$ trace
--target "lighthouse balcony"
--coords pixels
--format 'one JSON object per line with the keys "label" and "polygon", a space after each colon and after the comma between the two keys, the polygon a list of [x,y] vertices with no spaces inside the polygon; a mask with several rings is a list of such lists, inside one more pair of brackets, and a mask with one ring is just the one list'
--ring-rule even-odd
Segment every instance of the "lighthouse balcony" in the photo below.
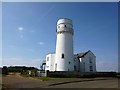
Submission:
{"label": "lighthouse balcony", "polygon": [[57,29],[57,34],[68,33],[72,34],[73,36],[73,33],[74,35],[73,30],[68,29],[64,30],[60,29],[58,31]]}

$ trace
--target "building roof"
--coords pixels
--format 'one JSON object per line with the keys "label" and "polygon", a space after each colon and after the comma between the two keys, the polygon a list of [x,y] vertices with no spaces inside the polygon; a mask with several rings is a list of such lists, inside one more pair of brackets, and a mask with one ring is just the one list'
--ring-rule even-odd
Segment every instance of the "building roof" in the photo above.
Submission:
{"label": "building roof", "polygon": [[[91,52],[89,49],[87,52],[83,52],[75,54],[79,57],[76,58],[81,58],[85,56],[87,53]],[[93,55],[94,55],[94,54],[93,53]]]}

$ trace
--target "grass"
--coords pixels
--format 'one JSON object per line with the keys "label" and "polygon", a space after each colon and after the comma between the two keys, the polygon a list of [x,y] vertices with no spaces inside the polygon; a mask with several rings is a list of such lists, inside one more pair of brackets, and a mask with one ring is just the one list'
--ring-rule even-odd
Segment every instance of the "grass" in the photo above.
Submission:
{"label": "grass", "polygon": [[120,72],[117,72],[116,75],[119,79],[120,77]]}
{"label": "grass", "polygon": [[0,77],[4,77],[8,75],[5,74],[0,74]]}
{"label": "grass", "polygon": [[77,79],[75,78],[59,78],[47,77],[39,77],[38,79],[42,80],[43,81],[56,80],[68,80]]}
{"label": "grass", "polygon": [[49,77],[33,77],[29,75],[27,75],[21,74],[22,77],[28,77],[29,79],[29,77],[42,80],[43,81],[56,80],[68,80],[77,79],[75,78],[61,78]]}

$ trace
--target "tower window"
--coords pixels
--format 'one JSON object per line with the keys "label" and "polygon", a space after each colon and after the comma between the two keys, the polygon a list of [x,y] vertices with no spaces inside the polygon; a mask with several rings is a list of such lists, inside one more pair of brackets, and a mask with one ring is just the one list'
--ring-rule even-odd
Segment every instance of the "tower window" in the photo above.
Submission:
{"label": "tower window", "polygon": [[74,70],[76,71],[76,66],[74,66]]}
{"label": "tower window", "polygon": [[71,63],[69,60],[69,65]]}
{"label": "tower window", "polygon": [[66,28],[66,25],[65,26]]}
{"label": "tower window", "polygon": [[64,54],[63,53],[61,58],[64,58]]}

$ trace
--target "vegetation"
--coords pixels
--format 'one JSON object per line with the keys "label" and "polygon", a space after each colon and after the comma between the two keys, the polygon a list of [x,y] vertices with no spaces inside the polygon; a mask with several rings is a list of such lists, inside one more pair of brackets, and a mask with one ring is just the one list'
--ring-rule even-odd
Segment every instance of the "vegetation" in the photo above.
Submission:
{"label": "vegetation", "polygon": [[7,75],[8,74],[8,70],[7,66],[3,66],[2,70],[2,74]]}
{"label": "vegetation", "polygon": [[[40,77],[38,78],[44,81],[51,80],[62,80],[68,78],[66,79],[75,78],[88,78],[103,77],[116,77],[120,78],[120,72],[102,72],[90,73],[86,74],[88,73],[83,73],[77,74],[71,73],[65,72],[67,73],[62,72],[64,73],[55,72],[51,73],[51,72],[48,73],[48,77]],[[14,66],[6,67],[8,66],[3,66],[2,71],[2,75],[0,73],[0,77],[1,76],[3,75],[4,76],[8,75],[10,72],[15,73],[21,73],[22,76],[27,77],[36,77],[37,75],[36,74],[38,73],[36,73],[38,69],[34,67],[30,67],[20,66]]]}
{"label": "vegetation", "polygon": [[117,72],[116,75],[119,79],[120,77],[120,72]]}
{"label": "vegetation", "polygon": [[47,77],[40,77],[37,79],[39,79],[43,81],[56,80],[67,80],[78,79],[76,78],[59,78]]}
{"label": "vegetation", "polygon": [[[8,66],[3,66],[2,70],[2,74],[5,75],[9,75],[7,74],[11,72],[14,73],[22,73],[20,74],[28,76],[31,75],[30,76],[34,77],[32,76],[36,76],[36,72],[38,69],[33,67],[29,67],[21,66],[14,66],[6,67]],[[26,75],[28,74],[30,75]],[[31,73],[29,73],[29,72],[30,72]]]}
{"label": "vegetation", "polygon": [[36,69],[37,70],[36,68],[32,67],[19,66],[10,66],[9,68],[8,66],[8,71],[11,72],[23,72],[28,70],[32,70]]}

